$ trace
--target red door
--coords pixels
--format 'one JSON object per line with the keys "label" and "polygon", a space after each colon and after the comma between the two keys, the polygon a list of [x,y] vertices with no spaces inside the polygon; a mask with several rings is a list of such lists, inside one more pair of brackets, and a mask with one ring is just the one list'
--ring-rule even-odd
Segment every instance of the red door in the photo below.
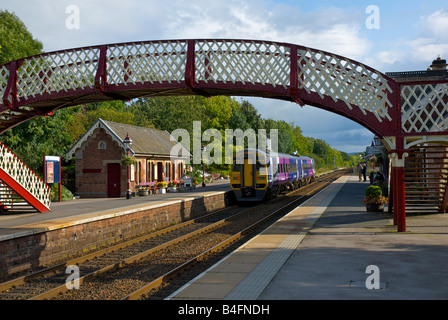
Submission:
{"label": "red door", "polygon": [[120,181],[121,169],[121,165],[117,163],[112,163],[107,165],[107,171],[108,173],[107,177],[108,182],[108,197],[120,197]]}

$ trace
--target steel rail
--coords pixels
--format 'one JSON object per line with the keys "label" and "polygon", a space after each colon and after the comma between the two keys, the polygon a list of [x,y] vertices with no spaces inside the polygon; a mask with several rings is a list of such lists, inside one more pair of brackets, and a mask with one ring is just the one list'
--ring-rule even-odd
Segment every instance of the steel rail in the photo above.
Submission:
{"label": "steel rail", "polygon": [[61,270],[71,265],[76,265],[85,262],[85,261],[94,259],[125,248],[138,243],[151,239],[176,230],[196,223],[200,221],[221,213],[232,210],[236,206],[233,206],[218,210],[206,215],[169,227],[126,241],[98,251],[96,251],[78,258],[72,259],[50,267],[11,280],[0,284],[0,292],[5,291],[15,286],[19,286],[27,282],[44,276],[47,274]]}
{"label": "steel rail", "polygon": [[221,251],[226,246],[242,237],[246,233],[252,230],[273,218],[293,206],[298,202],[299,202],[313,194],[316,194],[333,182],[323,181],[322,184],[296,199],[292,201],[259,220],[243,230],[235,234],[218,244],[168,272],[151,282],[121,299],[122,300],[138,300],[153,290],[161,287],[166,282],[181,272],[202,260],[207,256],[215,252]]}
{"label": "steel rail", "polygon": [[[121,261],[107,266],[98,270],[85,275],[78,279],[81,286],[84,281],[92,279],[112,270],[116,270],[135,262],[149,255],[180,243],[204,233],[210,232],[226,224],[231,220],[249,213],[258,209],[259,206],[252,207],[239,213],[235,214],[230,217],[222,219],[209,225],[164,243],[160,245],[132,256]],[[50,299],[59,294],[69,291],[69,290],[65,284],[63,284],[31,298],[27,300],[41,300]]]}
{"label": "steel rail", "polygon": [[[204,227],[169,241],[145,251],[139,253],[114,264],[109,265],[79,278],[79,283],[81,286],[83,282],[94,278],[112,270],[116,270],[139,260],[149,255],[162,250],[168,247],[175,245],[204,233],[210,232],[229,222],[231,220],[256,209],[259,206],[257,206],[223,219]],[[65,284],[64,284],[33,297],[28,300],[43,300],[52,298],[61,293],[63,293],[69,290]]]}
{"label": "steel rail", "polygon": [[[41,277],[46,274],[60,270],[70,265],[74,265],[79,264],[87,260],[91,260],[132,245],[173,231],[182,228],[218,214],[229,211],[236,206],[232,206],[186,222],[167,228],[163,229],[141,237],[127,241],[123,243],[91,253],[85,256],[70,260],[62,263],[36,272],[4,283],[0,284],[0,291],[4,291],[14,286],[18,286],[28,281]],[[227,218],[221,220],[212,224],[175,239],[116,263],[110,265],[79,278],[79,283],[82,284],[83,282],[105,273],[111,270],[118,269],[135,261],[139,260],[143,257],[171,246],[203,233],[210,232],[214,229],[216,229],[225,224],[230,220],[246,214],[251,211],[257,210],[260,206],[256,206]],[[30,300],[36,300],[49,299],[61,293],[68,291],[67,287],[65,284],[49,290],[39,295],[30,298]],[[218,250],[223,246],[219,246],[208,250],[210,254]],[[303,187],[287,194],[292,195],[299,191],[303,191]],[[274,201],[284,199],[284,197],[274,199]],[[205,255],[205,252],[198,260]],[[234,239],[238,238],[239,236],[234,237]],[[230,239],[229,242],[234,241]],[[328,176],[329,174],[323,175]]]}

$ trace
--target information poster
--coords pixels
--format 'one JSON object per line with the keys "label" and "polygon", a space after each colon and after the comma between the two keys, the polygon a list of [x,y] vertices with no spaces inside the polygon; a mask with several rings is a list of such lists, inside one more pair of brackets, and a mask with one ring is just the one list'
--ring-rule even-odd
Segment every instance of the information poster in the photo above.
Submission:
{"label": "information poster", "polygon": [[54,183],[54,162],[52,161],[48,161],[50,162],[46,162],[46,169],[47,177],[46,182],[49,183]]}
{"label": "information poster", "polygon": [[45,156],[44,159],[44,164],[45,182],[48,184],[56,183],[60,183],[61,163],[61,158],[57,156]]}

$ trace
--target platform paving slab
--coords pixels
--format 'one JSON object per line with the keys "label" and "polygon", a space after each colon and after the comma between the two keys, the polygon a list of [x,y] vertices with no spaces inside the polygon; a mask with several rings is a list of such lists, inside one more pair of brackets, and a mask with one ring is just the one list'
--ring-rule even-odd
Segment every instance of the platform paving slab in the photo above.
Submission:
{"label": "platform paving slab", "polygon": [[[448,214],[408,215],[407,220],[407,232],[398,233],[391,214],[386,213],[369,213],[361,203],[367,183],[358,181],[357,177],[347,176],[340,179],[282,219],[276,224],[194,279],[168,298],[175,300],[225,299],[236,300],[367,300],[371,299],[394,300],[419,299],[443,300],[448,298],[448,274],[444,271],[448,258]],[[372,284],[372,272],[365,272],[369,266],[374,266],[378,272],[379,289],[368,289],[365,283]]]}
{"label": "platform paving slab", "polygon": [[[371,299],[394,300],[435,300],[448,298],[448,274],[444,271],[448,258],[448,214],[438,214],[412,215],[407,217],[407,232],[398,233],[390,214],[367,213],[364,206],[360,203],[366,185],[358,182],[352,177],[337,195],[323,214],[262,293],[256,298],[261,300],[268,299],[296,300],[303,299],[348,300]],[[368,289],[365,282],[372,283],[372,272],[367,270],[368,266],[376,266],[379,274],[379,289]]]}
{"label": "platform paving slab", "polygon": [[[194,299],[204,299],[249,300],[257,298],[305,235],[307,231],[323,212],[325,207],[337,193],[348,177],[343,177],[326,188],[268,228],[263,232],[246,243],[223,260],[194,279],[188,284],[170,296],[169,300]],[[216,284],[212,292],[209,288],[210,282]],[[239,274],[230,281],[229,275],[233,273]]]}
{"label": "platform paving slab", "polygon": [[228,180],[219,180],[204,187],[198,186],[195,191],[187,192],[181,192],[151,195],[143,197],[135,197],[128,199],[123,197],[119,198],[111,198],[77,199],[61,202],[53,202],[51,206],[51,211],[43,213],[30,213],[0,214],[0,241],[8,239],[70,226],[82,223],[90,222],[146,209],[164,206],[177,201],[186,201],[195,199],[206,196],[210,196],[222,192],[231,191]]}

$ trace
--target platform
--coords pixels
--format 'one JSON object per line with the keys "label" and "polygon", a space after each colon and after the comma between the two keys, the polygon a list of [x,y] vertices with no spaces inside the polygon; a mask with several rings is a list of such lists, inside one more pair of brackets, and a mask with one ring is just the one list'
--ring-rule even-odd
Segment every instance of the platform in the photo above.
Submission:
{"label": "platform", "polygon": [[152,194],[148,196],[141,197],[137,196],[130,199],[122,198],[112,198],[76,199],[68,201],[58,202],[51,203],[51,211],[43,213],[28,213],[0,214],[0,241],[23,236],[40,232],[47,231],[78,224],[113,217],[131,212],[136,210],[140,210],[162,206],[178,201],[183,201],[200,197],[212,195],[218,193],[230,191],[229,180],[216,180],[205,187],[198,185],[194,191],[159,194]]}
{"label": "platform", "polygon": [[[413,215],[407,217],[407,232],[398,233],[391,215],[387,213],[367,213],[361,202],[367,183],[358,181],[355,176],[344,176],[339,179],[286,216],[171,295],[168,300],[257,300],[370,299],[448,299],[448,275],[444,269],[448,260],[448,214]],[[367,289],[373,284],[379,284],[372,289]],[[375,272],[370,271],[373,265]]]}

